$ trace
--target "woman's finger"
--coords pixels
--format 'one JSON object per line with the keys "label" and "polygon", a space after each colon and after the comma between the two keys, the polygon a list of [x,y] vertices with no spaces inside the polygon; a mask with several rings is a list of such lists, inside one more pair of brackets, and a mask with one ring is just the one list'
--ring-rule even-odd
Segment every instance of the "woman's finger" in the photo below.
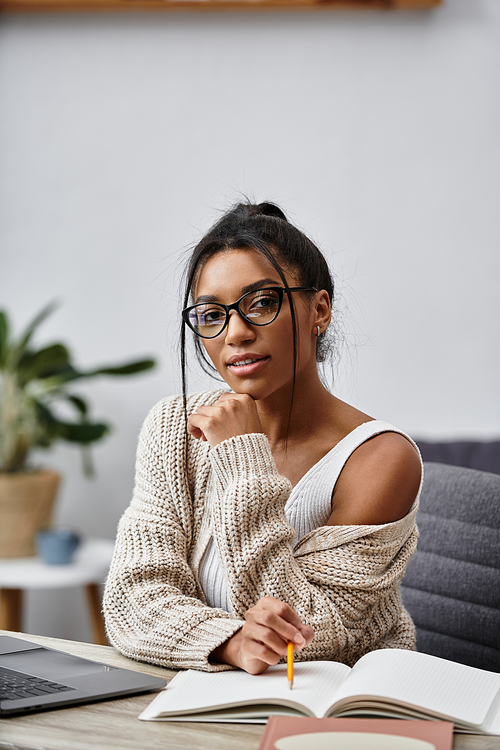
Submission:
{"label": "woman's finger", "polygon": [[243,627],[243,638],[242,647],[247,657],[256,658],[266,662],[268,664],[276,664],[287,651],[287,642],[278,636],[274,630],[257,625],[249,625],[247,622]]}
{"label": "woman's finger", "polygon": [[314,636],[314,631],[310,626],[304,625],[298,616],[288,604],[279,600],[269,597],[264,597],[253,607],[248,610],[245,616],[247,622],[255,623],[271,630],[278,635],[285,644],[291,640],[299,650],[310,643]]}
{"label": "woman's finger", "polygon": [[194,438],[208,441],[212,447],[229,438],[262,431],[254,399],[245,394],[224,393],[216,403],[210,406],[200,406],[188,418],[188,431]]}

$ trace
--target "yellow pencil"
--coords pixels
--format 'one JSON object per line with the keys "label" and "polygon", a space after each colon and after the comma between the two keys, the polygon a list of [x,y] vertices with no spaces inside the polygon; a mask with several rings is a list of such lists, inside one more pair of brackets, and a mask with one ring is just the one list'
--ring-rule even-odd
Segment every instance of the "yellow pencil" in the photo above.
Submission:
{"label": "yellow pencil", "polygon": [[294,645],[292,641],[288,641],[287,648],[287,673],[289,686],[289,690],[293,688],[294,674]]}

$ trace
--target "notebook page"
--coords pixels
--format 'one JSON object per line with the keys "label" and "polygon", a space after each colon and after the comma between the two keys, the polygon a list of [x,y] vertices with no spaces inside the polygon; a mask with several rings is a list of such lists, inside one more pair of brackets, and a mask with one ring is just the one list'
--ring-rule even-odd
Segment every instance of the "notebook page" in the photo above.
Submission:
{"label": "notebook page", "polygon": [[353,668],[347,681],[340,687],[336,697],[336,702],[348,696],[361,695],[365,696],[372,695],[388,698],[396,702],[408,703],[453,719],[479,727],[484,721],[490,707],[500,689],[500,674],[492,673],[425,654],[402,650],[378,650],[365,655]]}
{"label": "notebook page", "polygon": [[141,718],[152,718],[178,711],[190,713],[211,708],[253,704],[264,704],[272,700],[295,704],[298,709],[304,706],[309,710],[312,716],[322,716],[332,702],[335,691],[350,672],[350,668],[345,665],[334,662],[319,662],[296,662],[294,672],[294,688],[289,690],[286,664],[270,667],[264,674],[253,676],[241,670],[210,673],[191,670],[178,674],[154,700],[150,710],[146,709]]}
{"label": "notebook page", "polygon": [[489,734],[500,735],[500,689],[490,709],[482,728],[485,732]]}

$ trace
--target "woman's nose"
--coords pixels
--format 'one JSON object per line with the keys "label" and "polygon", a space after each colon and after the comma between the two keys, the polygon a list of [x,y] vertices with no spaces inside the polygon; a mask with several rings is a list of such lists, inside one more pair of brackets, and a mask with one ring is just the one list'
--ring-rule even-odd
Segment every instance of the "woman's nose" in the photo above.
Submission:
{"label": "woman's nose", "polygon": [[255,327],[247,321],[235,310],[231,310],[229,313],[229,321],[225,333],[226,343],[239,343],[243,341],[252,340],[255,338]]}

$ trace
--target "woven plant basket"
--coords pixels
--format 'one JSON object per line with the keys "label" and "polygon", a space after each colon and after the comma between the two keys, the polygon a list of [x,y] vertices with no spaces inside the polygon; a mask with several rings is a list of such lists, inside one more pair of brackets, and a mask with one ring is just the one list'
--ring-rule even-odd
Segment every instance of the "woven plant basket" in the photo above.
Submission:
{"label": "woven plant basket", "polygon": [[61,475],[51,470],[41,470],[36,472],[0,473],[0,558],[11,558],[31,556],[35,554],[35,536],[40,529],[51,527],[53,507]]}

